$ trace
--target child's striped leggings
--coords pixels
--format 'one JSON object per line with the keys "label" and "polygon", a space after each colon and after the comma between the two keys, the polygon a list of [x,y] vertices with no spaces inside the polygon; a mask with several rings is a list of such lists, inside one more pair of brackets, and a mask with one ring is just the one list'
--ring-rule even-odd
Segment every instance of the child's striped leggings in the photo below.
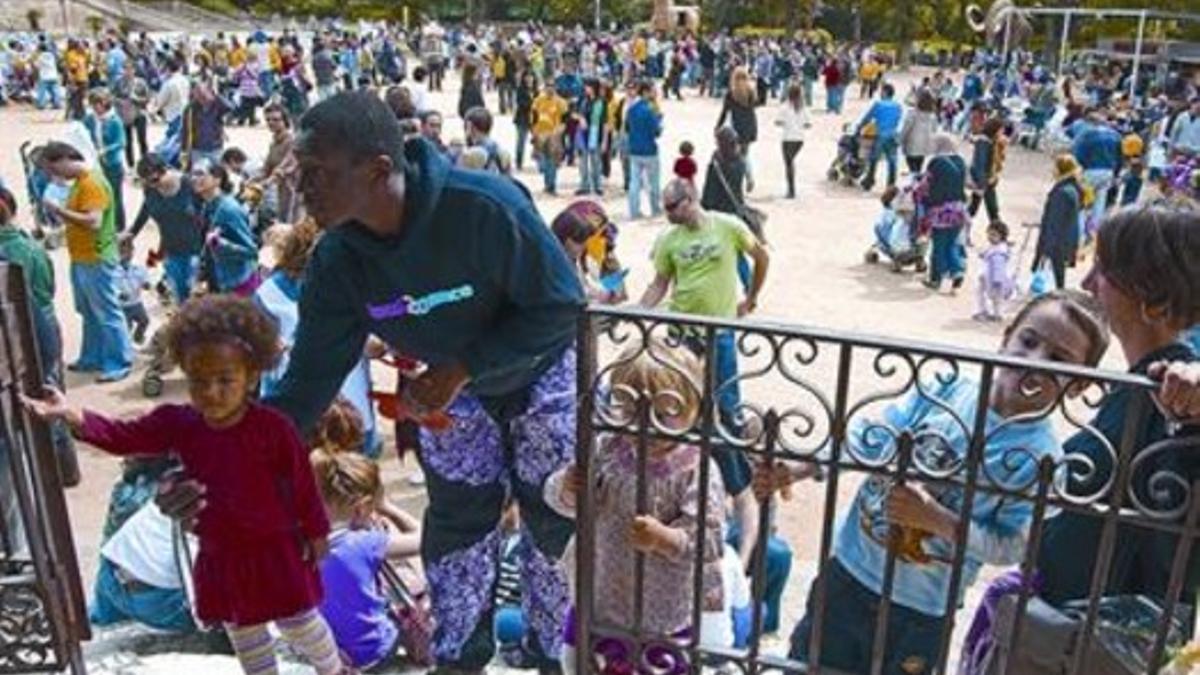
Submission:
{"label": "child's striped leggings", "polygon": [[[277,620],[276,625],[289,644],[308,660],[319,675],[336,675],[344,670],[338,649],[328,625],[316,609],[311,609],[294,616]],[[278,671],[274,645],[267,623],[244,626],[226,625],[226,629],[243,670],[248,675],[277,675]]]}

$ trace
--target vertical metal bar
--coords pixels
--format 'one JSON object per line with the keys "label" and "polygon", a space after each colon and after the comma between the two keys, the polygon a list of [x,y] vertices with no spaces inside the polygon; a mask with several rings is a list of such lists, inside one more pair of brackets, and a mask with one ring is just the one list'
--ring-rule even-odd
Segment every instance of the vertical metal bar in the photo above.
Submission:
{"label": "vertical metal bar", "polygon": [[[883,670],[888,634],[888,629],[892,600],[897,553],[897,547],[893,544],[899,537],[901,530],[898,526],[892,525],[889,529],[889,541],[878,610],[872,643],[871,675],[883,675]],[[898,444],[899,460],[894,485],[901,486],[905,484],[912,457],[914,439],[910,431],[905,430],[900,433]]]}
{"label": "vertical metal bar", "polygon": [[[767,544],[770,534],[771,515],[770,510],[771,496],[760,504],[758,535],[754,544],[754,552],[752,558],[754,562],[754,570],[752,578],[752,620],[748,675],[756,675],[759,669],[758,659],[760,654],[763,616],[763,605],[766,583],[766,558]],[[774,465],[779,432],[780,419],[776,411],[772,408],[765,416],[765,461],[769,467]]]}
{"label": "vertical metal bar", "polygon": [[1192,483],[1190,496],[1191,502],[1185,522],[1183,531],[1179,536],[1173,561],[1163,608],[1163,614],[1156,632],[1154,646],[1151,652],[1149,663],[1152,673],[1158,673],[1176,607],[1178,603],[1185,580],[1185,575],[1197,533],[1197,525],[1200,520],[1200,480]]}
{"label": "vertical metal bar", "polygon": [[[638,391],[637,421],[636,469],[637,473],[636,492],[636,514],[640,516],[650,513],[647,479],[647,465],[652,402],[650,391]],[[637,650],[638,658],[635,663],[640,662],[643,645],[642,641],[644,620],[645,554],[635,550],[634,585],[635,596],[633,631],[637,639]]]}
{"label": "vertical metal bar", "polygon": [[1024,615],[1032,590],[1032,578],[1035,573],[1042,535],[1044,531],[1044,521],[1049,489],[1052,482],[1055,465],[1051,457],[1045,456],[1040,461],[1038,467],[1038,481],[1030,532],[1026,548],[1026,552],[1020,568],[1021,582],[1012,628],[1008,641],[998,646],[998,665],[997,672],[1009,675],[1009,656],[1018,643],[1020,634],[1024,621]]}
{"label": "vertical metal bar", "polygon": [[[709,480],[716,412],[716,381],[715,328],[707,325],[704,336],[704,377],[702,382],[701,415],[700,421],[702,428],[700,440],[701,454],[700,481],[700,514],[698,542],[703,542],[706,528]],[[695,549],[692,597],[692,626],[698,628],[691,632],[689,643],[689,662],[693,668],[698,668],[702,660],[699,647],[700,633],[698,629],[702,621],[704,589],[704,578],[703,571],[705,552],[702,543]]]}
{"label": "vertical metal bar", "polygon": [[586,308],[579,316],[577,324],[577,364],[576,383],[577,389],[576,456],[575,461],[579,474],[584,478],[576,513],[577,543],[576,578],[576,673],[591,673],[592,643],[592,619],[594,612],[594,581],[595,539],[594,508],[593,481],[591,475],[591,462],[595,435],[592,428],[595,397],[596,348],[592,315]]}
{"label": "vertical metal bar", "polygon": [[1130,102],[1135,105],[1136,89],[1142,54],[1145,27],[1147,18],[1147,11],[1143,9],[1140,14],[1138,24],[1138,29],[1135,47],[1135,53],[1132,68],[1132,73],[1130,81]]}
{"label": "vertical metal bar", "polygon": [[817,561],[817,575],[811,590],[813,613],[808,655],[810,668],[819,668],[824,624],[824,610],[827,602],[824,571],[830,557],[834,530],[840,470],[839,464],[847,427],[846,412],[853,348],[849,343],[840,344],[835,396],[834,415],[830,436],[830,451],[821,537],[820,552]]}
{"label": "vertical metal bar", "polygon": [[973,512],[974,500],[978,485],[980,467],[986,447],[987,423],[994,368],[992,364],[985,363],[982,367],[972,431],[967,450],[965,483],[955,538],[950,583],[948,588],[938,660],[940,670],[944,672],[949,653],[954,625],[955,611],[958,605],[958,596],[961,585],[968,539]]}
{"label": "vertical metal bar", "polygon": [[1085,621],[1081,629],[1069,673],[1073,675],[1085,674],[1092,634],[1097,620],[1100,599],[1106,586],[1116,545],[1120,511],[1130,480],[1132,458],[1137,449],[1133,447],[1139,432],[1147,417],[1149,396],[1146,392],[1136,391],[1130,398],[1125,417],[1121,442],[1117,455],[1116,479],[1112,485],[1108,509],[1104,515],[1104,522],[1089,594],[1088,608]]}
{"label": "vertical metal bar", "polygon": [[1069,39],[1069,31],[1072,14],[1071,10],[1067,10],[1064,15],[1059,58],[1056,81],[1061,81],[1064,68],[1067,56]]}

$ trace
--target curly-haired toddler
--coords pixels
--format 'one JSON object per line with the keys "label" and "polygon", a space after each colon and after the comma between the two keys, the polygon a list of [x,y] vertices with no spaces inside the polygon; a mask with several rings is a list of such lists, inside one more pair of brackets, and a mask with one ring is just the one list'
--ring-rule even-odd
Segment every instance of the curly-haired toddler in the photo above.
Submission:
{"label": "curly-haired toddler", "polygon": [[110,453],[120,455],[164,455],[173,452],[180,460],[187,476],[204,485],[206,505],[195,528],[200,544],[194,570],[197,616],[203,623],[224,625],[246,674],[276,673],[277,665],[268,623],[274,621],[280,632],[323,675],[346,672],[329,628],[317,609],[323,597],[318,562],[328,549],[329,522],[308,460],[307,447],[290,421],[280,413],[251,401],[261,373],[272,366],[278,355],[278,333],[274,322],[247,299],[218,295],[191,299],[173,318],[167,330],[168,349],[186,373],[190,405],[165,404],[134,420],[116,420],[71,406],[61,392],[49,388],[42,400],[25,399],[26,408],[39,417],[65,420],[77,437]]}

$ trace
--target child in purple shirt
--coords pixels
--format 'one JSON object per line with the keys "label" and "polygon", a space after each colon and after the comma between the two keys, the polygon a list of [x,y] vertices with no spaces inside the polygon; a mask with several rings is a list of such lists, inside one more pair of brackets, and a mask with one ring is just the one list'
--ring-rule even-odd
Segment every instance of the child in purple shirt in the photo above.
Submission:
{"label": "child in purple shirt", "polygon": [[1004,302],[1012,296],[1015,286],[1009,267],[1011,252],[1008,236],[1008,228],[1003,222],[995,221],[988,226],[987,232],[988,246],[979,255],[984,264],[979,276],[977,291],[977,312],[972,318],[982,321],[1002,321],[1001,309]]}
{"label": "child in purple shirt", "polygon": [[[339,648],[355,668],[366,671],[394,660],[401,645],[401,631],[389,608],[389,600],[380,580],[381,571],[387,561],[415,555],[419,552],[420,530],[418,521],[384,499],[379,467],[371,460],[344,447],[358,447],[346,442],[343,434],[326,434],[318,431],[318,442],[310,458],[320,491],[331,521],[330,552],[321,562],[321,574],[326,593],[320,609],[331,629]],[[348,428],[343,422],[358,416],[349,404],[337,403],[327,414],[319,427]],[[357,435],[362,436],[360,420]]]}

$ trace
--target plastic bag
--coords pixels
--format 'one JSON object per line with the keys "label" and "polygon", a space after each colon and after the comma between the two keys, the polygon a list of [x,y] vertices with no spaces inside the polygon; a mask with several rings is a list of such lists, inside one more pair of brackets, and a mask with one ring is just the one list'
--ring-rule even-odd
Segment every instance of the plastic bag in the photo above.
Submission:
{"label": "plastic bag", "polygon": [[1044,260],[1038,268],[1033,274],[1030,281],[1029,290],[1030,297],[1037,297],[1046,294],[1055,287],[1055,281],[1051,264],[1049,260]]}
{"label": "plastic bag", "polygon": [[77,120],[68,124],[62,136],[62,140],[72,146],[82,154],[86,163],[89,168],[94,168],[98,166],[98,154],[90,133],[85,125]]}

